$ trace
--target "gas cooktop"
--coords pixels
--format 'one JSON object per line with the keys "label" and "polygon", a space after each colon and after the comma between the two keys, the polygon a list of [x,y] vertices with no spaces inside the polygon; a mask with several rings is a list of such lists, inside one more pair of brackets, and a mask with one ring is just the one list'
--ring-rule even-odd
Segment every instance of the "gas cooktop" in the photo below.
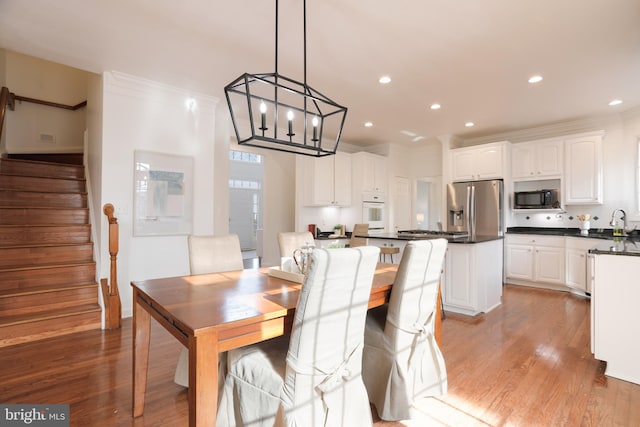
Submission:
{"label": "gas cooktop", "polygon": [[465,231],[455,232],[447,231],[425,230],[418,229],[416,230],[400,230],[396,233],[399,235],[403,235],[415,237],[428,236],[437,236],[449,238],[461,238],[468,237],[469,233]]}

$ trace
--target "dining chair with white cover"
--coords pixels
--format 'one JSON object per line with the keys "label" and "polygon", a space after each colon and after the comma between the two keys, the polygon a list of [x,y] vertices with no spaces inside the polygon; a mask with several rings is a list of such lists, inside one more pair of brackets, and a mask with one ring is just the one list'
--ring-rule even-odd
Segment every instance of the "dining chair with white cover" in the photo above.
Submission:
{"label": "dining chair with white cover", "polygon": [[434,335],[434,330],[439,283],[448,242],[444,239],[410,241],[405,247],[391,292],[389,304],[369,310],[366,322],[363,358],[363,378],[370,400],[374,405],[380,418],[384,420],[393,421],[415,418],[414,403],[418,398],[446,394],[448,385],[445,362]]}
{"label": "dining chair with white cover", "polygon": [[[243,259],[239,239],[236,234],[229,234],[217,236],[210,235],[202,236],[188,235],[188,242],[190,273],[193,275],[214,273],[228,271],[243,270]],[[174,382],[188,388],[188,364],[189,356],[187,348],[183,348],[179,358],[174,377]]]}
{"label": "dining chair with white cover", "polygon": [[306,245],[315,246],[315,240],[311,232],[305,231],[307,232],[280,232],[277,236],[280,254],[280,258],[292,257],[295,250],[301,248]]}
{"label": "dining chair with white cover", "polygon": [[301,288],[290,337],[286,335],[268,341],[228,351],[228,371],[217,415],[217,427],[240,426],[346,426],[355,427],[372,425],[370,404],[361,378],[363,338],[366,314],[379,251],[377,247],[366,246],[358,248],[315,249],[312,254],[310,267]]}

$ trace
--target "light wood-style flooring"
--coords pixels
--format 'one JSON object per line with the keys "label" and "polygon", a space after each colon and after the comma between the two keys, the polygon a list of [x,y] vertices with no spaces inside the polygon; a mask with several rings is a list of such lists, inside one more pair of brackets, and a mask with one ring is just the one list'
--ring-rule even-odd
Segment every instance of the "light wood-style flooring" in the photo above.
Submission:
{"label": "light wood-style flooring", "polygon": [[[594,359],[589,349],[589,300],[567,293],[506,285],[502,306],[485,315],[472,318],[448,313],[443,323],[443,351],[447,364],[449,379],[449,393],[443,397],[420,400],[420,419],[402,422],[374,422],[378,426],[640,426],[640,386],[604,376],[604,364]],[[71,407],[71,426],[186,426],[188,414],[187,394],[184,389],[173,383],[174,370],[181,348],[178,342],[153,321],[150,356],[149,380],[144,417],[131,418],[131,319],[125,319],[121,331],[89,331],[0,349],[0,403],[69,403]]]}

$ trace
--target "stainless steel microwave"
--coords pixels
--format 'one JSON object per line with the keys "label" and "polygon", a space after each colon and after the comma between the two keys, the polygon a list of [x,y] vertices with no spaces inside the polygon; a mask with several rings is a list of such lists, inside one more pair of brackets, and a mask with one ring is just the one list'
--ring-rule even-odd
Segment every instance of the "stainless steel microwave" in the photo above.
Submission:
{"label": "stainless steel microwave", "polygon": [[551,209],[560,208],[559,194],[558,190],[552,189],[543,189],[545,190],[525,191],[519,191],[514,193],[514,209]]}

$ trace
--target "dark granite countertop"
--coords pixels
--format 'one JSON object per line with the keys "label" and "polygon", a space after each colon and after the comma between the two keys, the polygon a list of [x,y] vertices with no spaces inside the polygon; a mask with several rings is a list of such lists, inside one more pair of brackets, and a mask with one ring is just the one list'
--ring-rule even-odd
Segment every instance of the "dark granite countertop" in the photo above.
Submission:
{"label": "dark granite countertop", "polygon": [[[587,235],[580,235],[580,228],[565,228],[557,227],[553,228],[541,227],[509,227],[507,230],[507,234],[527,234],[546,235],[559,236],[580,237],[602,239],[613,239],[613,229],[598,229],[594,228],[590,230]],[[635,238],[640,236],[639,234],[640,230],[634,230],[630,235]]]}
{"label": "dark granite countertop", "polygon": [[[359,235],[356,237],[361,237],[375,239],[386,239],[407,241],[414,240],[423,240],[441,238],[442,236],[435,235],[431,236],[422,236],[400,235],[396,233],[379,233],[375,234]],[[471,244],[503,239],[503,236],[475,236],[474,238],[470,237],[456,238],[447,238],[449,243],[464,244]]]}
{"label": "dark granite countertop", "polygon": [[631,256],[640,256],[640,240],[636,238],[623,238],[617,237],[599,243],[594,247],[589,250],[589,253],[594,254],[620,255]]}
{"label": "dark granite countertop", "polygon": [[588,235],[581,235],[579,228],[554,228],[532,227],[511,227],[507,229],[507,234],[528,234],[558,236],[583,237],[588,238],[602,239],[602,241],[588,251],[590,253],[597,254],[625,255],[630,256],[640,256],[640,230],[635,230],[625,237],[613,237],[613,229],[590,229]]}

